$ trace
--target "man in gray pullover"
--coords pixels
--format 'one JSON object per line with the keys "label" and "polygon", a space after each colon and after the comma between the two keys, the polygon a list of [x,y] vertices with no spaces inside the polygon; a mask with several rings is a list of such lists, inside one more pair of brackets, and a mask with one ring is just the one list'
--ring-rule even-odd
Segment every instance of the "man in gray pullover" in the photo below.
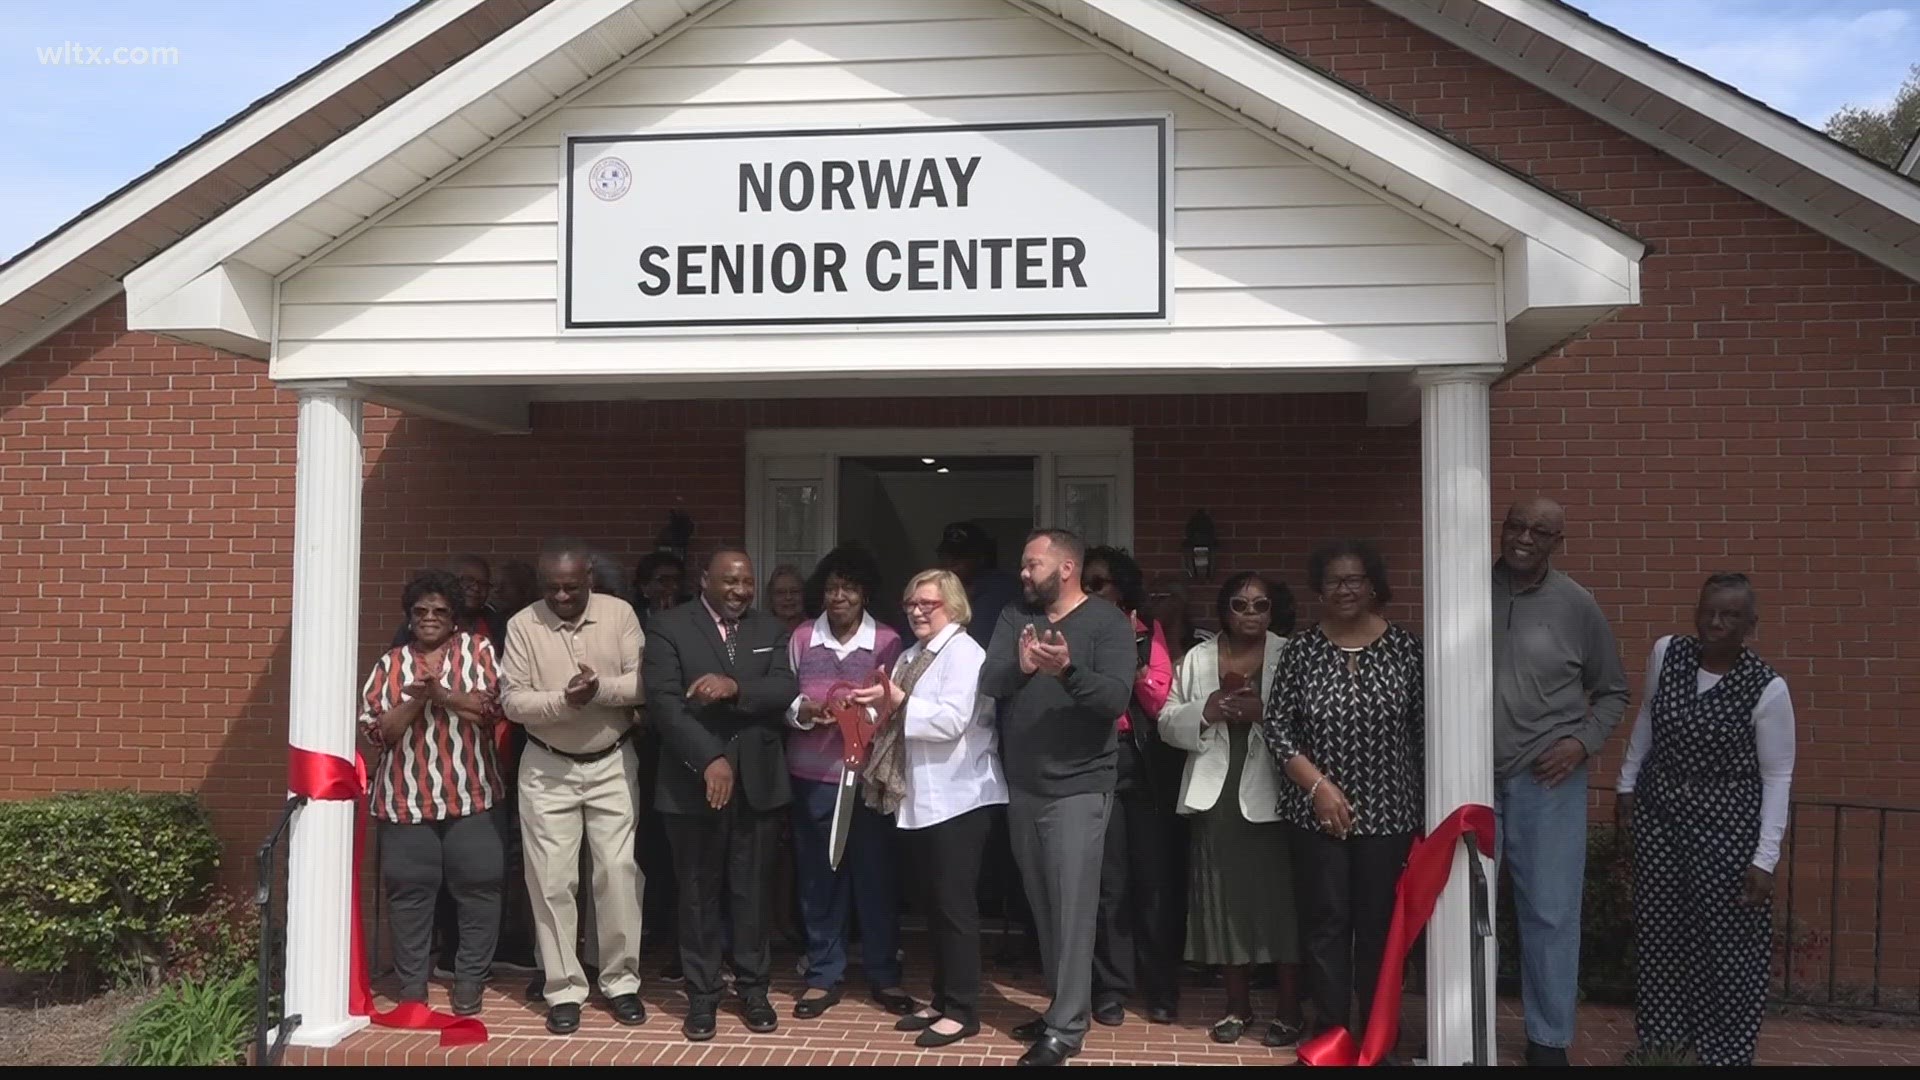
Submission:
{"label": "man in gray pullover", "polygon": [[1563,536],[1566,512],[1552,500],[1536,497],[1514,504],[1502,526],[1502,557],[1493,570],[1494,760],[1498,841],[1511,875],[1520,933],[1523,998],[1529,1065],[1564,1065],[1575,1032],[1587,824],[1588,760],[1599,752],[1627,709],[1628,686],[1611,629],[1590,593],[1550,564]]}
{"label": "man in gray pullover", "polygon": [[1131,700],[1137,658],[1131,620],[1112,603],[1084,592],[1079,573],[1086,553],[1077,535],[1063,529],[1035,531],[1024,548],[1021,574],[1025,603],[1006,604],[995,628],[980,677],[980,692],[997,699],[1002,758],[1009,787],[1008,828],[1036,925],[1051,1000],[1044,1016],[1014,1028],[1015,1037],[1033,1043],[1019,1065],[1056,1067],[1080,1052],[1092,1005],[1092,967],[1104,840],[1116,782],[1117,722]]}

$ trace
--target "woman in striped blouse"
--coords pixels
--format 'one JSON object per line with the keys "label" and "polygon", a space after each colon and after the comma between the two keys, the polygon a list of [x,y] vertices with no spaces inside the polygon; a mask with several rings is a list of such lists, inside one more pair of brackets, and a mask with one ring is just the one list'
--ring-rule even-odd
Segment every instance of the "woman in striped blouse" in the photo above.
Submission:
{"label": "woman in striped blouse", "polygon": [[500,720],[494,651],[486,638],[455,630],[462,589],[460,580],[441,570],[417,574],[404,589],[403,604],[411,629],[410,643],[391,649],[376,664],[364,687],[360,729],[379,755],[370,775],[370,808],[379,825],[381,871],[389,899],[395,965],[402,1001],[426,1001],[436,899],[444,881],[454,898],[458,923],[452,1010],[463,1015],[476,1014],[499,931],[504,847],[493,809],[505,794],[491,728]]}

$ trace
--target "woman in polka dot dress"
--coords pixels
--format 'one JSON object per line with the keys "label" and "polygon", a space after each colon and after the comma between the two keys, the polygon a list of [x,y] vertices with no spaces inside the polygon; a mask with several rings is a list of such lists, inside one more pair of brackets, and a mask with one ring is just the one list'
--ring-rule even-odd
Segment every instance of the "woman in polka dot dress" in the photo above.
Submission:
{"label": "woman in polka dot dress", "polygon": [[1636,1030],[1642,1048],[1691,1051],[1705,1066],[1752,1064],[1768,982],[1774,869],[1786,826],[1794,753],[1794,719],[1786,682],[1744,644],[1758,621],[1754,589],[1742,574],[1717,574],[1706,581],[1696,612],[1697,637],[1673,636],[1658,640],[1648,663],[1646,689],[1617,785],[1619,812],[1632,835],[1637,946]]}

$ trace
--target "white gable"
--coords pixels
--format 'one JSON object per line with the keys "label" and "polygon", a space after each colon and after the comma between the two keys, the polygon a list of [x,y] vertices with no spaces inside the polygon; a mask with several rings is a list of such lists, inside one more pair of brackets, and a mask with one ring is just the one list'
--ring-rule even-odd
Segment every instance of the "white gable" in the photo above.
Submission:
{"label": "white gable", "polygon": [[[1495,259],[1483,248],[1438,227],[1250,125],[1093,44],[1007,4],[985,0],[895,0],[885,3],[736,0],[659,47],[614,70],[585,92],[286,279],[281,286],[275,377],[449,376],[518,382],[646,376],[675,379],[839,372],[902,373],[1011,372],[1034,368],[1148,372],[1342,367],[1357,371],[1501,359],[1502,335]],[[1171,327],[1024,331],[920,331],[620,337],[563,336],[557,329],[561,146],[566,135],[1068,119],[1158,113],[1175,116]]]}

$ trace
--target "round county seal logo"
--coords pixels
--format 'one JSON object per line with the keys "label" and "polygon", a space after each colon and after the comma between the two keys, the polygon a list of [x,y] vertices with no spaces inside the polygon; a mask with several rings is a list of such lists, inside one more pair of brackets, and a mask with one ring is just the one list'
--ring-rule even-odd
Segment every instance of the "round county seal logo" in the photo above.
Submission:
{"label": "round county seal logo", "polygon": [[615,201],[627,194],[632,185],[632,173],[627,163],[616,157],[607,157],[599,160],[591,168],[589,174],[589,185],[594,195],[604,201]]}

